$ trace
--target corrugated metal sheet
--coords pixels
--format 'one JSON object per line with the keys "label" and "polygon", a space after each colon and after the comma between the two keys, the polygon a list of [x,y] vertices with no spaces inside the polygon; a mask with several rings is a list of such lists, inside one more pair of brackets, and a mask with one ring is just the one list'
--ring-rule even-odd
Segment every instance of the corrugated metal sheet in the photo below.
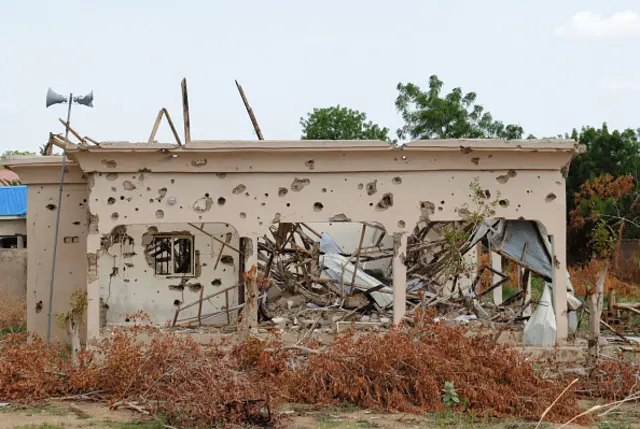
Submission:
{"label": "corrugated metal sheet", "polygon": [[27,186],[0,186],[0,216],[25,216],[27,207]]}

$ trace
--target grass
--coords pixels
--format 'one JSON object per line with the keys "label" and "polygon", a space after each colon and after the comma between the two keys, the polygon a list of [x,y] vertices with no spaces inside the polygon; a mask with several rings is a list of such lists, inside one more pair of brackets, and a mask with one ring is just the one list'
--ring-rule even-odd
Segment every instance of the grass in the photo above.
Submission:
{"label": "grass", "polygon": [[367,420],[361,419],[340,418],[325,414],[320,414],[315,419],[319,424],[318,429],[329,429],[333,428],[346,429],[369,429],[378,428],[382,427],[378,423]]}
{"label": "grass", "polygon": [[135,422],[125,423],[115,423],[107,422],[108,427],[118,429],[164,429],[164,425],[160,422],[154,420],[154,421]]}

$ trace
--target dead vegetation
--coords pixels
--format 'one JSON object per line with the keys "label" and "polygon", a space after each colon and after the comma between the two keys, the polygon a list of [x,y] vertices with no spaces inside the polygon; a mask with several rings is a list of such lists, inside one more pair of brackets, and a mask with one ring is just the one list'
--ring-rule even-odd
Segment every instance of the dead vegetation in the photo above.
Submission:
{"label": "dead vegetation", "polygon": [[[415,318],[412,323],[385,333],[371,332],[358,335],[354,331],[339,337],[327,347],[319,348],[312,342],[292,347],[283,345],[276,336],[268,341],[251,339],[234,347],[223,344],[198,345],[189,337],[181,338],[174,334],[154,334],[150,343],[146,345],[136,339],[135,333],[116,332],[96,349],[79,353],[77,366],[72,366],[67,347],[45,344],[34,338],[27,344],[24,334],[6,335],[0,344],[0,397],[14,403],[28,403],[52,397],[69,397],[107,401],[112,407],[127,407],[162,417],[167,424],[183,427],[204,427],[227,424],[270,424],[278,420],[278,405],[289,402],[329,405],[349,404],[380,411],[425,413],[451,410],[477,416],[493,416],[537,419],[567,385],[565,379],[545,380],[525,357],[510,346],[498,345],[490,337],[465,335],[464,329],[433,322],[430,317]],[[556,422],[566,421],[579,413],[575,392],[571,388],[548,413],[547,419]],[[446,386],[452,387],[456,400],[445,401],[442,394]]]}
{"label": "dead vegetation", "polygon": [[23,330],[26,326],[26,298],[13,295],[3,291],[0,291],[0,331],[10,332]]}

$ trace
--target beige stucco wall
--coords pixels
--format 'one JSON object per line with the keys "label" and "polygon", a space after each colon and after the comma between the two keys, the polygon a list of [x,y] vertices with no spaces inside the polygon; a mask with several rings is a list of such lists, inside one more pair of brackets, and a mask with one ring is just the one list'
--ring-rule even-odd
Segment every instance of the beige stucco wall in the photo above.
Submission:
{"label": "beige stucco wall", "polygon": [[0,236],[26,235],[26,219],[22,218],[22,219],[9,218],[11,219],[0,217]]}
{"label": "beige stucco wall", "polygon": [[[238,255],[226,245],[222,255],[231,257],[234,261],[228,261],[228,257],[217,261],[223,244],[211,238],[210,234],[225,242],[228,233],[233,234],[229,245],[236,249],[240,246],[237,232],[232,227],[222,224],[196,225],[207,233],[206,234],[188,224],[181,224],[163,224],[160,229],[151,224],[126,226],[126,240],[121,236],[117,238],[117,242],[103,247],[99,254],[100,298],[108,307],[106,322],[111,325],[126,324],[133,321],[128,316],[140,311],[148,315],[152,324],[165,325],[174,318],[177,303],[188,304],[198,300],[201,292],[206,296],[236,284],[238,280]],[[194,276],[186,277],[183,284],[181,276],[155,275],[154,268],[147,260],[145,253],[153,234],[166,234],[168,233],[184,233],[193,235],[196,267]],[[202,316],[225,309],[225,294],[203,301]],[[181,311],[179,319],[196,317],[198,313],[198,306],[194,306]],[[205,320],[207,324],[218,324],[226,321],[226,314]],[[229,292],[230,308],[237,306],[237,294],[235,290]]]}
{"label": "beige stucco wall", "polygon": [[[256,239],[267,233],[273,222],[334,222],[338,220],[373,221],[383,226],[393,239],[394,323],[401,320],[405,310],[405,275],[404,257],[407,236],[419,221],[457,221],[494,200],[499,201],[493,217],[509,219],[524,218],[541,222],[553,238],[555,258],[555,310],[560,342],[567,336],[565,262],[566,258],[565,181],[561,171],[569,161],[575,149],[572,143],[555,141],[460,141],[412,142],[400,152],[381,142],[194,142],[187,147],[156,144],[102,144],[98,147],[69,145],[68,152],[75,163],[66,186],[61,240],[68,235],[78,236],[81,243],[67,244],[71,252],[60,252],[56,281],[64,292],[55,296],[54,311],[64,310],[72,289],[87,290],[89,299],[87,329],[90,340],[100,336],[99,303],[104,291],[106,273],[113,273],[113,263],[103,256],[102,239],[118,225],[154,225],[162,230],[176,225],[222,223],[232,225],[241,237],[250,237],[256,250]],[[34,312],[34,303],[41,301],[46,305],[54,211],[46,209],[58,192],[53,173],[47,184],[38,189],[29,186],[28,248],[38,248],[29,254],[29,324],[41,333],[46,311]],[[17,171],[27,184],[34,183],[41,174],[28,175],[30,167],[24,165]],[[473,203],[472,182],[491,198]],[[255,250],[248,257],[247,269],[258,261]],[[119,286],[122,291],[132,286],[123,281]]]}
{"label": "beige stucco wall", "polygon": [[0,294],[5,294],[14,297],[25,298],[27,287],[27,249],[0,249]]}

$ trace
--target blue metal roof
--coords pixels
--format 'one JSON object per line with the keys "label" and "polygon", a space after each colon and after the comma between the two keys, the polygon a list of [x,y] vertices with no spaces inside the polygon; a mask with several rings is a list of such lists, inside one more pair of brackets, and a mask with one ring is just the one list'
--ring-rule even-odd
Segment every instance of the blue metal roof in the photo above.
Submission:
{"label": "blue metal roof", "polygon": [[27,186],[0,186],[0,216],[25,216],[27,207]]}

